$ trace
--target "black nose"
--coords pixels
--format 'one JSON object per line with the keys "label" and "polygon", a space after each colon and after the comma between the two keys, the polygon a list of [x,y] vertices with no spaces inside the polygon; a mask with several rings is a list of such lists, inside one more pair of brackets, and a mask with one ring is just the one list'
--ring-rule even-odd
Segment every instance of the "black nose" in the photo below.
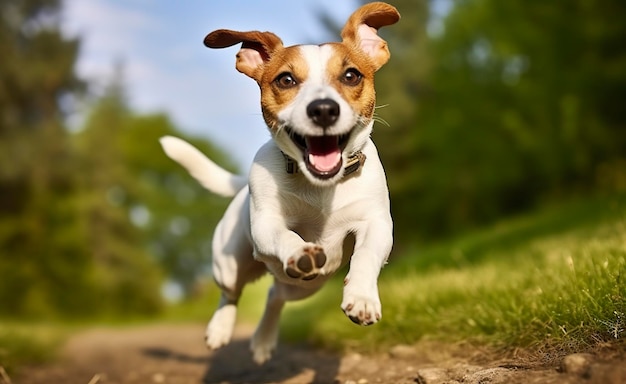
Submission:
{"label": "black nose", "polygon": [[338,103],[331,99],[325,98],[327,99],[320,99],[312,101],[307,107],[307,114],[315,124],[323,128],[326,128],[334,124],[339,117],[340,113],[340,107]]}

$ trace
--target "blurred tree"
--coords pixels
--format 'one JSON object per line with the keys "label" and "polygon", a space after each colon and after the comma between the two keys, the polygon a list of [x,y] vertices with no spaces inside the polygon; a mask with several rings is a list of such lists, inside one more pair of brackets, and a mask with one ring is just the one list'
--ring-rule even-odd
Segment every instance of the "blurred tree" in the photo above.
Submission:
{"label": "blurred tree", "polygon": [[121,68],[104,94],[96,100],[84,126],[77,134],[69,134],[64,125],[67,109],[85,90],[85,84],[76,77],[74,67],[80,41],[66,38],[60,33],[59,0],[26,0],[0,2],[0,48],[3,54],[0,69],[0,317],[88,316],[151,313],[159,309],[161,304],[161,285],[165,277],[174,280],[185,293],[192,293],[199,277],[206,273],[210,255],[210,235],[227,202],[207,193],[179,166],[165,156],[157,139],[166,134],[182,136],[222,164],[229,164],[225,157],[206,142],[181,135],[165,115],[138,116],[128,109],[124,93]]}
{"label": "blurred tree", "polygon": [[[67,132],[63,128],[62,100],[69,100],[83,89],[83,83],[74,75],[74,65],[78,51],[78,39],[66,39],[59,30],[59,1],[49,0],[10,1],[6,0],[0,3],[0,99],[0,314],[18,315],[23,314],[38,315],[58,311],[68,311],[92,305],[88,277],[74,272],[82,269],[90,262],[85,256],[84,244],[77,237],[80,229],[72,194],[75,189],[73,166],[75,159],[71,150]],[[69,297],[66,292],[76,292]]]}
{"label": "blurred tree", "polygon": [[445,0],[417,1],[391,0],[403,15],[399,24],[381,31],[390,44],[393,59],[377,75],[378,103],[391,105],[377,112],[392,125],[390,129],[378,127],[375,138],[387,169],[399,242],[422,237],[444,235],[526,209],[546,199],[558,199],[623,183],[623,169],[626,163],[626,60],[626,25],[620,21],[626,13],[626,2],[607,0],[600,3],[578,0],[569,3],[484,0],[455,1],[443,21],[436,25],[433,13]]}
{"label": "blurred tree", "polygon": [[[104,96],[96,104],[84,128],[76,137],[81,167],[80,174],[83,210],[89,242],[101,281],[109,281],[112,288],[117,287],[121,296],[128,295],[125,287],[132,285],[135,292],[159,292],[154,287],[156,277],[146,263],[149,259],[162,270],[165,277],[179,286],[185,295],[193,294],[199,279],[207,276],[210,264],[211,236],[212,230],[223,213],[228,202],[207,192],[180,166],[165,156],[158,139],[165,135],[179,136],[192,143],[217,162],[229,166],[230,161],[206,141],[188,137],[177,130],[167,116],[161,114],[137,115],[127,108],[122,84],[123,80],[120,72]],[[139,296],[135,299],[146,304],[151,301]]]}
{"label": "blurred tree", "polygon": [[160,277],[158,267],[151,259],[143,246],[141,232],[133,225],[129,216],[126,202],[128,193],[137,189],[137,182],[125,164],[121,144],[131,114],[126,105],[122,83],[121,67],[119,67],[116,76],[103,95],[93,107],[84,127],[75,137],[77,156],[77,178],[80,186],[77,195],[84,239],[93,265],[92,277],[99,292],[99,306],[108,311],[125,314],[132,313],[153,312],[159,308],[160,300]]}
{"label": "blurred tree", "polygon": [[207,141],[186,135],[179,131],[164,114],[133,116],[127,123],[126,130],[121,136],[121,148],[125,165],[130,175],[136,182],[136,188],[128,192],[127,201],[130,216],[134,224],[142,230],[144,244],[166,273],[167,277],[182,288],[184,295],[192,295],[198,286],[199,280],[208,277],[210,269],[211,244],[213,229],[223,214],[230,200],[222,198],[208,192],[177,163],[166,157],[158,141],[160,137],[167,135],[177,136],[191,143],[217,163],[234,171],[235,167],[229,157]]}

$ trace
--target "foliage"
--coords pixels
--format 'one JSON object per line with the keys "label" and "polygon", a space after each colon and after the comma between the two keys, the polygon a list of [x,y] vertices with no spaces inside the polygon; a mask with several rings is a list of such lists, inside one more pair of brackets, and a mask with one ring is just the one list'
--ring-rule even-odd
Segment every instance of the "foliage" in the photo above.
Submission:
{"label": "foliage", "polygon": [[[383,270],[379,284],[384,315],[380,323],[367,328],[353,326],[339,310],[341,285],[340,277],[309,301],[290,307],[285,315],[286,336],[290,338],[307,338],[327,346],[338,348],[352,347],[365,350],[403,343],[414,343],[422,339],[486,342],[507,348],[524,347],[564,352],[581,351],[607,341],[624,341],[626,306],[626,251],[623,240],[626,233],[626,222],[624,196],[572,203],[524,217],[500,222],[493,227],[465,235],[394,260]],[[576,221],[562,222],[560,216],[576,217]],[[493,244],[507,244],[500,248]]]}
{"label": "foliage", "polygon": [[0,327],[0,367],[4,368],[9,374],[20,367],[26,365],[42,364],[48,362],[54,358],[57,350],[66,336],[66,330],[48,325],[44,326],[36,326],[30,325],[26,327],[16,324],[9,324],[3,323]]}
{"label": "foliage", "polygon": [[377,76],[378,103],[390,106],[377,111],[392,127],[378,127],[375,138],[388,172],[397,237],[401,243],[420,237],[425,238],[453,233],[535,206],[540,202],[588,193],[598,189],[624,188],[623,170],[626,153],[626,116],[621,100],[626,99],[626,46],[620,42],[626,38],[626,26],[619,21],[626,12],[623,2],[616,0],[600,3],[578,0],[570,3],[484,0],[456,1],[441,23],[442,28],[433,28],[432,8],[442,1],[421,2],[392,0],[403,16],[399,24],[381,31],[389,42],[393,57]]}
{"label": "foliage", "polygon": [[[76,78],[73,67],[78,53],[78,41],[64,38],[59,29],[58,0],[33,0],[29,1],[4,1],[0,6],[2,17],[0,21],[0,46],[4,55],[0,65],[0,222],[0,303],[0,314],[27,314],[38,315],[56,308],[64,312],[87,304],[91,301],[81,294],[91,290],[84,276],[68,274],[70,265],[83,265],[87,263],[84,245],[73,240],[80,228],[78,217],[74,214],[75,202],[69,196],[76,190],[76,180],[71,169],[75,159],[68,134],[63,127],[63,111],[58,100],[62,98],[70,98],[82,90],[82,83]],[[67,292],[77,293],[68,298]]]}
{"label": "foliage", "polygon": [[[112,81],[105,93],[96,99],[84,124],[77,133],[70,133],[65,126],[66,109],[84,96],[85,84],[76,77],[74,68],[80,40],[65,37],[60,33],[59,2],[52,0],[25,1],[6,1],[1,4],[0,43],[4,55],[0,65],[0,255],[0,316],[4,318],[36,318],[113,316],[155,313],[162,308],[161,287],[164,279],[170,279],[180,283],[186,293],[192,293],[199,278],[205,274],[209,256],[210,232],[227,203],[209,195],[175,163],[165,157],[157,140],[165,134],[182,136],[165,114],[138,115],[129,110],[124,93],[121,74]],[[228,164],[223,155],[204,141],[184,137],[222,163]]]}
{"label": "foliage", "polygon": [[120,142],[126,128],[125,123],[130,116],[123,104],[121,87],[114,83],[94,107],[82,131],[74,137],[77,158],[76,169],[79,186],[75,198],[78,202],[77,212],[81,220],[81,236],[86,245],[89,260],[92,265],[90,273],[101,298],[98,304],[99,308],[115,309],[117,313],[154,312],[160,306],[159,289],[160,280],[157,269],[141,245],[141,232],[132,223],[122,203],[128,191],[133,189],[135,184],[134,177],[126,168]]}
{"label": "foliage", "polygon": [[[0,222],[0,241],[2,252],[0,259],[0,315],[7,317],[93,316],[99,314],[155,311],[159,305],[158,284],[144,254],[128,251],[134,247],[132,233],[117,211],[97,208],[99,188],[110,178],[121,176],[121,172],[107,172],[105,157],[111,155],[108,137],[103,136],[85,152],[77,151],[73,138],[64,127],[65,107],[82,93],[85,85],[75,76],[74,65],[78,52],[79,40],[65,38],[60,32],[59,1],[34,0],[25,2],[7,1],[2,4],[1,40],[5,55],[1,65],[2,85],[0,104],[2,109],[0,190],[2,194]],[[98,170],[94,171],[89,165],[98,164]],[[109,121],[114,129],[118,121]],[[116,267],[106,269],[103,264]]]}
{"label": "foliage", "polygon": [[[217,307],[221,296],[221,289],[215,284],[208,284],[200,294],[186,299],[168,306],[161,319],[170,322],[191,322],[206,323],[210,318],[214,311]],[[262,315],[267,301],[267,296],[270,288],[273,284],[273,277],[267,273],[261,278],[245,286],[245,290],[238,303],[237,317],[237,321],[243,324],[257,324]]]}
{"label": "foliage", "polygon": [[[96,105],[83,131],[77,135],[76,140],[79,150],[83,155],[83,169],[80,173],[86,180],[85,190],[96,197],[97,203],[87,204],[101,212],[97,216],[117,215],[120,222],[112,227],[127,226],[123,231],[113,228],[107,232],[115,236],[118,250],[130,244],[135,251],[147,252],[169,279],[181,286],[185,294],[193,294],[200,279],[206,276],[210,253],[212,229],[222,215],[228,201],[209,193],[194,180],[181,166],[166,157],[159,143],[160,136],[171,135],[184,138],[220,164],[232,169],[231,162],[216,148],[207,142],[179,132],[167,116],[162,114],[144,115],[134,114],[126,108],[121,75],[110,87],[108,92]],[[103,252],[108,247],[116,247],[110,239],[97,239],[101,234],[102,219],[93,222],[95,241],[90,248]]]}

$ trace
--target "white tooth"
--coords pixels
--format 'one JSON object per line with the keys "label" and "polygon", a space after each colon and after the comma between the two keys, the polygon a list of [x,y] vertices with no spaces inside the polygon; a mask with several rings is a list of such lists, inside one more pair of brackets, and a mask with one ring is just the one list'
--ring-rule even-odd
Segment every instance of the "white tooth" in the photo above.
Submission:
{"label": "white tooth", "polygon": [[315,159],[314,161],[315,157],[311,154],[309,154],[308,157],[309,163],[314,166],[315,166]]}

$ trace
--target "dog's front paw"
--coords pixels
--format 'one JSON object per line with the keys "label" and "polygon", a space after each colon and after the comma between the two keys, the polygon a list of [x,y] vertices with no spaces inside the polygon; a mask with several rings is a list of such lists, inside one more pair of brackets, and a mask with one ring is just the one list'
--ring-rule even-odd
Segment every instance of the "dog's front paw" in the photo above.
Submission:
{"label": "dog's front paw", "polygon": [[327,259],[322,247],[315,245],[305,245],[298,254],[289,258],[286,265],[285,272],[289,277],[296,279],[311,280],[317,277],[320,273],[320,269],[325,265]]}
{"label": "dog's front paw", "polygon": [[365,296],[353,295],[344,295],[344,298],[341,307],[345,314],[355,323],[361,325],[371,325],[379,321],[382,317],[380,300],[377,298],[374,300]]}

